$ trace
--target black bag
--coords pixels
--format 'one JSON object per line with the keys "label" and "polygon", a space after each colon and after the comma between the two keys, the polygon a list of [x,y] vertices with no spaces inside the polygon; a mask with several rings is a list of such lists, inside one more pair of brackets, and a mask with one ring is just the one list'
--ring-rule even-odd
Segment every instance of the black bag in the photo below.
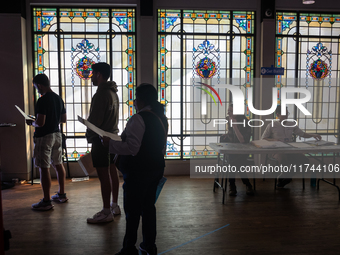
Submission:
{"label": "black bag", "polygon": [[225,135],[221,135],[220,138],[220,143],[222,143],[231,142],[229,137],[228,134],[223,134]]}

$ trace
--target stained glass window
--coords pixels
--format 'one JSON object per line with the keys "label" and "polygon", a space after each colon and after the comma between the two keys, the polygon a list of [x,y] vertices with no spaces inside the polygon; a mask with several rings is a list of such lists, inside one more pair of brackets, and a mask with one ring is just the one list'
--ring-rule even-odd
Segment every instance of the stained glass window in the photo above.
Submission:
{"label": "stained glass window", "polygon": [[[226,125],[214,125],[214,119],[225,119],[230,100],[229,90],[213,88],[219,84],[225,84],[237,80],[233,85],[240,87],[246,96],[248,88],[252,87],[254,67],[254,12],[183,10],[171,10],[159,9],[158,14],[158,72],[159,96],[160,100],[166,107],[166,115],[169,121],[169,135],[167,143],[166,158],[212,157],[216,154],[208,145],[212,142],[217,142],[220,135],[226,132]],[[249,118],[249,112],[246,98],[245,103],[245,112]]]}
{"label": "stained glass window", "polygon": [[[308,116],[293,108],[289,110],[298,121],[300,128],[310,133],[316,133],[321,134],[324,140],[338,142],[339,126],[339,106],[340,94],[338,77],[339,75],[339,59],[340,45],[339,41],[340,31],[340,14],[334,14],[302,13],[290,12],[278,12],[276,17],[276,67],[285,67],[285,74],[281,76],[276,76],[276,85],[279,89],[284,86],[291,86],[307,88],[311,93],[311,99],[305,106],[312,115]],[[278,103],[280,103],[280,92],[278,95]]]}
{"label": "stained glass window", "polygon": [[134,88],[136,84],[135,45],[135,9],[117,9],[69,8],[51,8],[35,7],[32,9],[33,19],[34,47],[34,74],[44,73],[50,78],[52,90],[61,96],[65,103],[67,114],[67,122],[63,126],[63,131],[67,138],[68,159],[75,160],[88,151],[90,147],[85,138],[85,126],[78,122],[77,116],[88,117],[91,99],[97,89],[91,85],[92,63],[107,62],[112,66],[112,75],[111,79],[117,83],[120,103],[119,116],[119,130],[122,131],[133,112],[133,104]]}

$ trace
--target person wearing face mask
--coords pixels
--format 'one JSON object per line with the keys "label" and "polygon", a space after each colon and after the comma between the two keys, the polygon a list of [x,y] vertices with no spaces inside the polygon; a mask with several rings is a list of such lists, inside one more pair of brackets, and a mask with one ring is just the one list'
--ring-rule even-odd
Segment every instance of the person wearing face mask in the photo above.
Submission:
{"label": "person wearing face mask", "polygon": [[124,181],[124,209],[126,216],[126,231],[123,243],[123,248],[115,255],[137,255],[138,251],[135,246],[137,239],[137,234],[140,218],[142,215],[142,226],[143,240],[138,250],[144,255],[157,255],[157,248],[155,243],[156,237],[156,211],[155,204],[157,186],[164,173],[165,162],[164,157],[166,146],[168,127],[167,119],[164,114],[164,106],[157,101],[158,96],[155,87],[150,84],[142,84],[136,88],[136,98],[134,102],[137,113],[130,118],[121,136],[122,141],[114,141],[107,137],[103,137],[102,141],[105,147],[109,147],[110,153],[116,153],[120,155],[120,161],[119,168],[123,175]]}
{"label": "person wearing face mask", "polygon": [[[281,106],[277,106],[275,113],[279,120],[272,123],[268,124],[261,138],[270,141],[279,141],[287,143],[289,142],[293,142],[293,134],[305,138],[314,138],[317,140],[321,140],[321,136],[317,134],[308,134],[302,131],[298,126],[293,126],[296,124],[291,121],[285,121],[288,117],[288,108],[286,108],[286,113],[284,116],[281,112]],[[278,164],[281,165],[287,166],[291,164],[294,165],[303,165],[309,163],[309,160],[305,155],[300,153],[290,154],[275,153],[271,156],[277,160]],[[277,188],[283,188],[286,184],[290,183],[292,179],[290,173],[282,173],[278,178]],[[284,127],[282,124],[283,121]]]}

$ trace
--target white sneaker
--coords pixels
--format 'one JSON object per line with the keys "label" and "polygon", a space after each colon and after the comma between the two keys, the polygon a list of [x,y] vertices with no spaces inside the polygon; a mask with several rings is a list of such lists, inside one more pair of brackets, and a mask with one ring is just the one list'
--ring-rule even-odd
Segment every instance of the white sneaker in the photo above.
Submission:
{"label": "white sneaker", "polygon": [[66,196],[66,193],[62,194],[59,194],[57,191],[56,194],[52,196],[51,195],[51,200],[62,203],[66,202],[68,199]]}
{"label": "white sneaker", "polygon": [[109,213],[108,215],[105,214],[101,211],[97,213],[91,218],[87,218],[87,223],[95,224],[98,223],[103,223],[110,222],[114,220],[114,218],[112,214],[113,213]]}
{"label": "white sneaker", "polygon": [[120,215],[121,214],[121,210],[119,206],[120,205],[117,205],[113,208],[114,207],[110,206],[111,213],[114,215]]}

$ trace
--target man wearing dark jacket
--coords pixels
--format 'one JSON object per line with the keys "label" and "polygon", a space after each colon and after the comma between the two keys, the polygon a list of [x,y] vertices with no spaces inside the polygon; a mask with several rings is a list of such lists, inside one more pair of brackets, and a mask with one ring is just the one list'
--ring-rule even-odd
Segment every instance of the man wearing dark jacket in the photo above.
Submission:
{"label": "man wearing dark jacket", "polygon": [[[89,143],[92,143],[92,150],[91,150],[93,165],[96,169],[100,181],[103,204],[103,209],[92,217],[87,219],[87,223],[100,223],[113,221],[114,215],[121,214],[120,209],[117,203],[119,183],[117,172],[115,165],[113,162],[114,155],[109,153],[109,150],[102,145],[99,136],[91,130],[87,128],[86,136]],[[118,133],[118,116],[119,102],[117,94],[117,84],[113,81],[107,81],[111,74],[111,67],[106,63],[97,63],[92,65],[93,74],[91,78],[94,86],[99,86],[91,101],[90,114],[87,120],[102,130],[116,134]],[[112,202],[110,206],[110,195],[112,191]]]}

